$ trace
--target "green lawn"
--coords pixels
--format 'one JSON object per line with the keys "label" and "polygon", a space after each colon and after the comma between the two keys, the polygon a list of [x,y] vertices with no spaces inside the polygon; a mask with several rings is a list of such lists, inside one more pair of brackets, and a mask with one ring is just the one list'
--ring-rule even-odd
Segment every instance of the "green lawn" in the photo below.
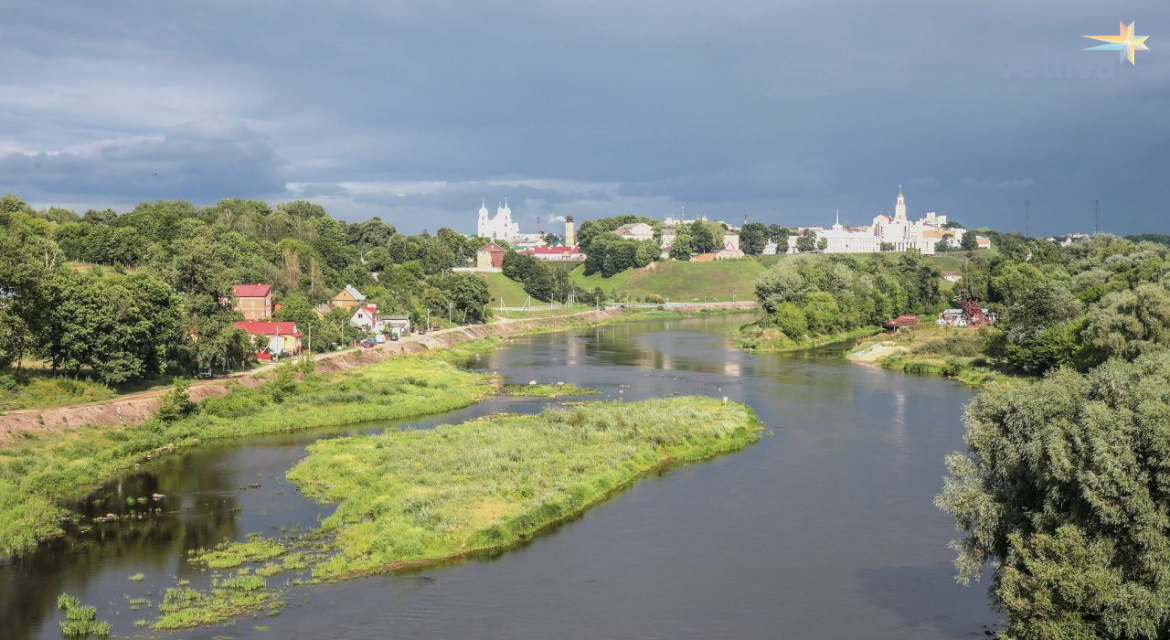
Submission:
{"label": "green lawn", "polygon": [[597,286],[617,297],[623,297],[628,294],[632,300],[655,295],[677,302],[750,300],[754,298],[754,286],[759,276],[767,270],[757,259],[715,262],[685,262],[670,260],[655,263],[654,268],[628,270],[617,274],[610,278],[603,278],[600,274],[584,275],[582,266],[575,269],[569,274],[573,282],[583,289],[592,290]]}
{"label": "green lawn", "polygon": [[[528,297],[521,284],[508,278],[501,273],[481,273],[477,274],[487,282],[491,300],[490,306],[499,307],[501,298],[503,298],[504,306],[521,306]],[[534,304],[544,304],[536,300]]]}

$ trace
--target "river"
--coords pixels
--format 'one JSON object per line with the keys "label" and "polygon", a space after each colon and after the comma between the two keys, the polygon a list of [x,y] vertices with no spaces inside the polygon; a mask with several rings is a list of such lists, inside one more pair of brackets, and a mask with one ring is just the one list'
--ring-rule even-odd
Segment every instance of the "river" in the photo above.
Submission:
{"label": "river", "polygon": [[[637,399],[674,394],[725,396],[751,405],[768,431],[758,444],[738,453],[647,478],[608,502],[526,545],[493,558],[330,585],[288,589],[289,606],[276,617],[244,618],[231,625],[159,635],[180,638],[382,638],[757,639],[921,639],[982,637],[995,618],[986,605],[986,584],[956,585],[947,542],[954,536],[951,518],[931,506],[944,474],[943,455],[962,448],[961,410],[973,392],[943,379],[909,376],[851,364],[832,348],[797,354],[747,354],[734,349],[730,333],[745,317],[710,317],[632,322],[520,338],[467,366],[501,373],[512,383],[561,381],[600,390],[603,398]],[[123,519],[43,544],[37,551],[0,565],[0,639],[59,639],[55,598],[65,591],[96,607],[118,635],[145,635],[133,622],[156,617],[153,608],[134,610],[128,598],[157,596],[177,578],[206,579],[185,563],[188,551],[257,532],[272,536],[291,529],[308,530],[332,509],[306,500],[283,475],[321,437],[389,428],[424,428],[501,411],[538,412],[555,401],[499,397],[461,411],[398,424],[248,439],[172,456],[147,464],[73,507],[88,514],[118,513]],[[137,520],[124,516],[160,509]]]}

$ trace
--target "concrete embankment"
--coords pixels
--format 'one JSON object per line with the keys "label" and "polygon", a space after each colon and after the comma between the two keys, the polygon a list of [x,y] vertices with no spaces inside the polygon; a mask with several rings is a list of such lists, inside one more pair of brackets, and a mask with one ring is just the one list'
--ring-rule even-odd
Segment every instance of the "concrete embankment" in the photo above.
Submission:
{"label": "concrete embankment", "polygon": [[[585,323],[597,323],[621,314],[624,309],[614,308],[602,311],[591,311],[564,316],[501,321],[486,325],[463,326],[411,337],[395,342],[389,342],[374,348],[327,353],[314,356],[318,372],[338,372],[382,361],[387,358],[445,348],[464,342],[493,337],[502,338],[513,337],[534,331],[555,330]],[[110,425],[142,423],[154,414],[166,389],[137,394],[132,394],[97,403],[15,411],[0,416],[0,443],[24,432],[59,431],[83,425]],[[269,365],[224,379],[209,380],[192,384],[190,397],[196,401],[226,393],[232,383],[250,386],[261,384],[263,374],[272,370],[273,366]],[[670,306],[671,311],[691,312],[706,309],[752,309],[755,303],[716,303]]]}

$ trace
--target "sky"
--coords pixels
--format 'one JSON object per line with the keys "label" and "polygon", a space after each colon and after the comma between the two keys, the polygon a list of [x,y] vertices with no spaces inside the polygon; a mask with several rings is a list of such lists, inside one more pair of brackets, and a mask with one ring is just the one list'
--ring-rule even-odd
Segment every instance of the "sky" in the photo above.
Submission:
{"label": "sky", "polygon": [[[0,10],[0,188],[36,205],[128,210],[142,200],[185,199],[204,206],[228,197],[315,201],[341,220],[358,221],[377,216],[409,233],[446,227],[473,232],[479,203],[508,200],[522,231],[550,230],[566,214],[580,220],[627,213],[659,218],[669,215],[796,225],[830,224],[839,208],[843,223],[864,224],[892,209],[901,184],[912,218],[933,210],[967,224],[1041,235],[1092,230],[1097,200],[1102,232],[1170,232],[1170,5],[1165,1],[1014,0],[874,2],[870,0],[624,0],[611,2],[558,0],[268,1],[75,2],[7,0]],[[1132,66],[1113,51],[1082,51],[1100,43],[1081,36],[1117,34],[1121,20],[1150,38]]]}

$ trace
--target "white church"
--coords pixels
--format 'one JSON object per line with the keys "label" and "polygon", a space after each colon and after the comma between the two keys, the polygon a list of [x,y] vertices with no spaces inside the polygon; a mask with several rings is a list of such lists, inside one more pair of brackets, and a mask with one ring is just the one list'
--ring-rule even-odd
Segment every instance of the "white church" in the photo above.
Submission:
{"label": "white church", "polygon": [[901,252],[916,250],[925,255],[933,255],[937,244],[942,238],[942,229],[947,223],[946,215],[942,216],[929,212],[925,218],[915,221],[908,220],[905,199],[900,184],[894,216],[879,215],[874,218],[871,228],[873,235],[879,238],[881,242],[894,245],[894,251]]}
{"label": "white church", "polygon": [[512,220],[512,213],[506,199],[503,205],[498,205],[495,217],[490,217],[486,204],[486,199],[484,199],[478,213],[477,236],[494,240],[510,240],[520,234],[518,223]]}

